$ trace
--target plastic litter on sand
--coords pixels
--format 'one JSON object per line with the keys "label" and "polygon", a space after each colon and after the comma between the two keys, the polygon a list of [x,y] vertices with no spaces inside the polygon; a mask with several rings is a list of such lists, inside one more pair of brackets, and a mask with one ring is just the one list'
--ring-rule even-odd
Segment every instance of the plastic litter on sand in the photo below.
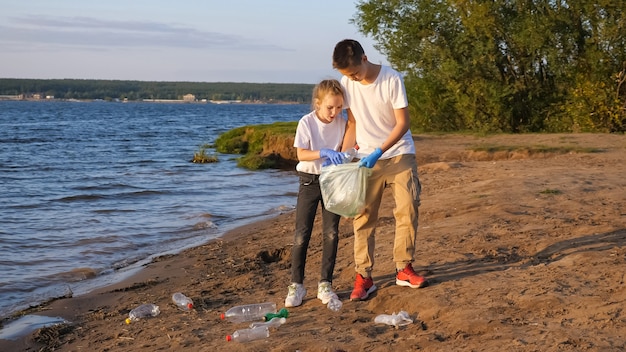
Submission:
{"label": "plastic litter on sand", "polygon": [[374,322],[384,324],[395,326],[396,328],[407,325],[412,324],[413,320],[406,311],[401,311],[396,314],[395,311],[392,315],[386,314],[382,314],[375,317]]}

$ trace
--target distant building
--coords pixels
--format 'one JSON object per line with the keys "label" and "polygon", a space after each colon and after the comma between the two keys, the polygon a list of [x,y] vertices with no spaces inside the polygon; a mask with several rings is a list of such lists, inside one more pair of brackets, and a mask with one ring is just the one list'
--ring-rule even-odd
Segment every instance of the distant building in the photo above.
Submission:
{"label": "distant building", "polygon": [[241,103],[241,100],[209,100],[210,103],[217,104],[232,104]]}
{"label": "distant building", "polygon": [[0,100],[19,100],[24,99],[23,96],[24,95],[0,95]]}
{"label": "distant building", "polygon": [[196,98],[194,94],[187,94],[183,96],[183,101],[186,102],[195,102],[196,100]]}

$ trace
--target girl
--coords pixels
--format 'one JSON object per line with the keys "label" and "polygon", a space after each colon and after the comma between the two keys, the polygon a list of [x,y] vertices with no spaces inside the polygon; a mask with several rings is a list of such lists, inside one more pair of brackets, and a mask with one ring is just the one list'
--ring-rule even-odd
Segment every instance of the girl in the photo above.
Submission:
{"label": "girl", "polygon": [[332,299],[338,299],[332,288],[332,280],[338,244],[338,231],[340,216],[326,210],[323,204],[319,182],[321,167],[332,164],[340,164],[343,160],[343,155],[337,151],[341,148],[347,120],[342,115],[344,93],[339,82],[333,79],[320,81],[313,90],[312,103],[313,111],[302,117],[298,123],[294,143],[297,150],[298,163],[296,167],[299,177],[299,188],[296,209],[295,239],[292,251],[291,279],[292,283],[288,288],[288,292],[285,302],[285,307],[295,307],[301,305],[303,299],[306,295],[306,290],[303,285],[306,256],[318,205],[322,204],[323,242],[323,250],[321,268],[321,276],[318,286],[317,298],[325,305]]}

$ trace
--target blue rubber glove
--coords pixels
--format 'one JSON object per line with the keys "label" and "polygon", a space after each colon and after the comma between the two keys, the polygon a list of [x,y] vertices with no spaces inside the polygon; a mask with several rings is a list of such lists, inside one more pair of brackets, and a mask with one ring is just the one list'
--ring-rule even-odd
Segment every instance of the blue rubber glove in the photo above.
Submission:
{"label": "blue rubber glove", "polygon": [[339,152],[329,149],[325,148],[320,150],[320,158],[324,158],[328,159],[324,162],[322,166],[327,166],[331,164],[335,165],[340,164],[343,162],[343,155]]}
{"label": "blue rubber glove", "polygon": [[376,164],[377,160],[381,157],[383,153],[381,148],[376,148],[371,154],[365,157],[360,160],[359,165],[360,167],[364,166],[368,168],[372,168]]}

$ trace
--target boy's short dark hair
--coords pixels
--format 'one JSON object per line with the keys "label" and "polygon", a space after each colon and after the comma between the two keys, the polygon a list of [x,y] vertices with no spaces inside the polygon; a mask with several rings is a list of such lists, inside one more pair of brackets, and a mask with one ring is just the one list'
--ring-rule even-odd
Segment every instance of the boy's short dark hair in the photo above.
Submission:
{"label": "boy's short dark hair", "polygon": [[364,49],[358,41],[350,39],[344,39],[336,44],[333,53],[333,69],[344,69],[351,66],[357,66],[361,64],[361,61],[364,54]]}

